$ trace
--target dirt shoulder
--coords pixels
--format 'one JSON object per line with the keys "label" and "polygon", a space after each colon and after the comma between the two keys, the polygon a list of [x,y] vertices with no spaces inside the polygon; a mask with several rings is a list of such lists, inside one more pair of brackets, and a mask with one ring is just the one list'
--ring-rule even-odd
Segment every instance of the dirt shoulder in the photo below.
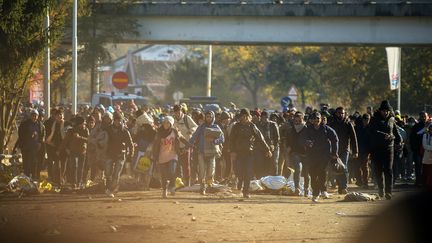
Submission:
{"label": "dirt shoulder", "polygon": [[116,198],[108,198],[103,194],[44,194],[19,198],[13,195],[0,195],[0,234],[3,242],[206,242],[352,242],[368,222],[385,207],[407,194],[411,190],[398,190],[393,201],[353,202],[341,202],[344,196],[334,195],[332,199],[322,200],[318,203],[311,203],[310,199],[302,197],[271,195],[253,195],[251,199],[242,199],[237,191],[232,196],[216,195],[201,196],[197,193],[187,192],[177,192],[176,196],[163,200],[160,196],[160,190],[143,191],[120,192]]}

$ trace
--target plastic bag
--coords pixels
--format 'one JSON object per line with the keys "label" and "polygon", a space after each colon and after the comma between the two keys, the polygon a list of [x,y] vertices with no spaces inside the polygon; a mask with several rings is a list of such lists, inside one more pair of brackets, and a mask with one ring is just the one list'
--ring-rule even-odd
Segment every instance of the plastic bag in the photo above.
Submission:
{"label": "plastic bag", "polygon": [[274,190],[279,190],[283,188],[288,184],[287,179],[283,176],[265,176],[267,177],[263,177],[260,179],[262,183],[266,188]]}
{"label": "plastic bag", "polygon": [[41,193],[46,192],[44,191],[48,191],[48,192],[52,190],[53,188],[52,184],[46,181],[42,181],[44,182],[39,183],[38,191]]}
{"label": "plastic bag", "polygon": [[31,178],[23,174],[16,176],[8,183],[8,187],[9,191],[15,192],[19,192],[30,193],[37,192],[37,186],[31,179]]}
{"label": "plastic bag", "polygon": [[249,191],[253,192],[254,191],[261,191],[265,189],[263,187],[260,180],[251,180],[250,183]]}
{"label": "plastic bag", "polygon": [[144,155],[140,157],[139,158],[135,166],[134,170],[141,173],[147,173],[151,167],[152,162],[150,158],[148,156]]}
{"label": "plastic bag", "polygon": [[181,178],[177,177],[176,179],[175,186],[176,189],[181,188],[185,186]]}

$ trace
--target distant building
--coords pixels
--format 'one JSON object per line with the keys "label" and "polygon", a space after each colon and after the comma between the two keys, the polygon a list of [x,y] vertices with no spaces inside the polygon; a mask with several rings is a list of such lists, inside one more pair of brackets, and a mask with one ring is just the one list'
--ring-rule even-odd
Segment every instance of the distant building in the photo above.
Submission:
{"label": "distant building", "polygon": [[[110,64],[99,67],[101,87],[100,90],[107,93],[114,92],[127,92],[157,98],[155,99],[161,100],[165,99],[165,90],[169,83],[168,76],[170,72],[174,67],[176,62],[183,58],[187,54],[187,50],[184,46],[176,45],[149,45],[135,51],[131,51],[126,55],[115,60]],[[116,71],[123,71],[129,74],[129,87],[124,90],[119,90],[114,87],[111,82],[112,76]]]}

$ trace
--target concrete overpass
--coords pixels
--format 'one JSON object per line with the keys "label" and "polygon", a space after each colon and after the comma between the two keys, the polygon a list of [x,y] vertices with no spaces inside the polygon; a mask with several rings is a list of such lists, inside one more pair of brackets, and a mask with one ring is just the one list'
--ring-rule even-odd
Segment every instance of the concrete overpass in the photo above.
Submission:
{"label": "concrete overpass", "polygon": [[137,18],[140,25],[138,36],[127,36],[121,41],[127,43],[160,43],[197,44],[278,44],[301,45],[387,45],[432,46],[432,0],[413,0],[409,1],[393,0],[377,0],[373,1],[359,0],[297,0],[287,1],[255,0],[244,1],[234,0],[216,0],[212,1],[194,0],[187,1],[173,0],[154,0],[137,3],[124,7],[120,7],[115,3],[98,3],[96,13],[105,16],[114,22],[118,16],[128,16]]}

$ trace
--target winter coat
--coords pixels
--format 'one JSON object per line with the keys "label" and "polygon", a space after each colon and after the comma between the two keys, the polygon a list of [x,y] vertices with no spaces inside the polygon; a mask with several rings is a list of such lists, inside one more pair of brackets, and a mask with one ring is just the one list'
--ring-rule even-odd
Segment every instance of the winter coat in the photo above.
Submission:
{"label": "winter coat", "polygon": [[324,125],[320,125],[318,129],[316,129],[311,125],[306,128],[306,129],[301,138],[302,143],[306,148],[306,154],[311,162],[319,161],[323,161],[327,162],[333,157],[338,156],[338,146],[339,140],[337,135],[335,131],[330,126]]}
{"label": "winter coat", "polygon": [[279,146],[280,142],[280,138],[279,129],[278,125],[274,122],[272,121],[264,121],[260,123],[259,122],[258,127],[262,134],[266,142],[269,146],[273,146],[275,147]]}
{"label": "winter coat", "polygon": [[349,121],[348,119],[340,120],[336,117],[334,117],[333,121],[330,123],[328,125],[335,130],[339,140],[339,152],[343,153],[344,152],[352,151],[352,154],[357,154],[358,152],[358,143],[356,133],[353,126]]}
{"label": "winter coat", "polygon": [[251,122],[244,124],[240,122],[234,124],[231,131],[230,138],[230,148],[231,152],[240,153],[246,153],[251,151],[256,148],[261,149],[266,151],[270,151],[270,149],[259,129]]}
{"label": "winter coat", "polygon": [[300,155],[304,155],[306,152],[304,144],[301,140],[301,139],[307,128],[305,124],[304,126],[301,130],[297,132],[295,128],[293,127],[290,129],[288,134],[287,141],[287,145],[290,149],[291,147],[290,153],[293,154]]}
{"label": "winter coat", "polygon": [[426,124],[423,122],[419,122],[413,126],[410,135],[410,143],[412,151],[416,153],[420,153],[422,146],[422,142],[423,134],[418,134],[418,132],[424,128]]}
{"label": "winter coat", "polygon": [[131,157],[132,156],[134,152],[134,147],[132,139],[130,134],[126,127],[122,125],[118,127],[114,126],[116,125],[111,125],[107,130],[108,136],[107,153],[108,157],[112,159],[116,159],[118,158],[126,155],[127,151]]}
{"label": "winter coat", "polygon": [[20,124],[19,128],[18,129],[18,138],[16,146],[20,148],[22,150],[34,150],[39,151],[43,149],[44,140],[45,136],[45,128],[42,122],[38,121],[34,122],[30,119],[27,119],[27,120]]}
{"label": "winter coat", "polygon": [[87,128],[81,129],[77,127],[73,128],[71,128],[67,131],[65,139],[62,142],[61,147],[60,145],[60,150],[64,150],[64,149],[68,150],[70,154],[78,155],[82,155],[86,153],[87,151],[87,144],[88,140],[89,132]]}
{"label": "winter coat", "polygon": [[[175,119],[174,128],[175,128],[188,140],[190,139],[192,135],[195,131],[198,126],[190,116],[186,114],[183,114],[183,117],[179,119],[180,120]],[[183,149],[184,145],[185,144],[181,144],[180,145]]]}
{"label": "winter coat", "polygon": [[355,131],[356,131],[358,146],[359,157],[364,157],[368,155],[370,151],[369,125],[365,126],[363,126],[361,119],[362,121],[361,117],[357,123],[356,121]]}
{"label": "winter coat", "polygon": [[395,144],[400,145],[402,141],[401,137],[396,126],[394,117],[383,118],[379,113],[380,112],[375,112],[374,116],[371,119],[369,127],[370,141],[369,139],[371,151],[378,151],[386,149],[393,148]]}
{"label": "winter coat", "polygon": [[[193,144],[197,144],[198,151],[203,154],[207,154],[205,152],[206,146],[209,146],[214,145],[213,150],[215,151],[217,150],[216,145],[217,147],[220,145],[224,142],[224,135],[222,131],[218,125],[214,123],[214,119],[211,124],[208,124],[204,123],[198,127],[192,135],[191,140],[190,138],[189,143]],[[220,131],[220,136],[214,139],[213,143],[211,144],[206,143],[205,135],[206,131],[205,130],[207,129],[211,129],[216,131]],[[218,154],[214,154],[215,156]]]}

